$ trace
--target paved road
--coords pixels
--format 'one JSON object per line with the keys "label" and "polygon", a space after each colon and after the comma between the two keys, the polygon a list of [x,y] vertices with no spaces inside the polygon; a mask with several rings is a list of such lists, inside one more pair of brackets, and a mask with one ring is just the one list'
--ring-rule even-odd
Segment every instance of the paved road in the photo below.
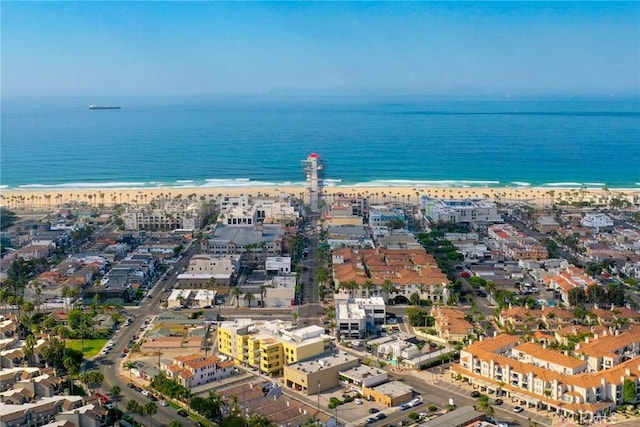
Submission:
{"label": "paved road", "polygon": [[[165,295],[164,290],[172,287],[175,283],[176,274],[186,267],[191,256],[196,253],[197,249],[193,244],[187,248],[181,259],[177,262],[168,279],[159,281],[150,292],[151,296],[143,305],[128,310],[135,319],[129,327],[124,327],[115,337],[116,344],[109,354],[105,356],[100,356],[87,363],[87,369],[97,369],[104,374],[104,381],[100,392],[107,395],[112,385],[118,385],[122,391],[122,395],[118,403],[118,407],[126,412],[127,401],[133,399],[143,404],[148,401],[146,397],[126,386],[127,382],[118,375],[118,365],[122,360],[120,353],[129,343],[134,335],[141,335],[140,327],[144,325],[144,320],[160,313],[160,301]],[[179,419],[174,409],[157,405],[158,413],[152,417],[154,425],[168,425],[172,420]],[[145,425],[149,423],[149,417],[145,417]]]}

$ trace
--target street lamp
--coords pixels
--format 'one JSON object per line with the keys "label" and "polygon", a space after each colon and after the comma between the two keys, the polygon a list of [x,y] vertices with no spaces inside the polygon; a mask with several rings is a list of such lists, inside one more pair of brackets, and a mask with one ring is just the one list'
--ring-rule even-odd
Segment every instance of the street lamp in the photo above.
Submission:
{"label": "street lamp", "polygon": [[320,411],[320,391],[321,381],[319,378],[317,381],[317,408],[318,414]]}

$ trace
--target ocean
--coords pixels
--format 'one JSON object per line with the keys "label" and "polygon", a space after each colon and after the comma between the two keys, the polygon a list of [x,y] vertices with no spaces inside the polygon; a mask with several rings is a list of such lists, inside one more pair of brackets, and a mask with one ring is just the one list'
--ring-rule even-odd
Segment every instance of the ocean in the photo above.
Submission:
{"label": "ocean", "polygon": [[[264,97],[116,98],[3,98],[1,115],[0,184],[3,189],[268,186],[279,185],[303,185],[304,177],[300,161],[316,151],[327,163],[325,177],[328,185],[361,186],[503,186],[640,188],[640,100],[636,98],[439,98],[415,97]],[[121,110],[89,111],[89,104],[122,106]]]}

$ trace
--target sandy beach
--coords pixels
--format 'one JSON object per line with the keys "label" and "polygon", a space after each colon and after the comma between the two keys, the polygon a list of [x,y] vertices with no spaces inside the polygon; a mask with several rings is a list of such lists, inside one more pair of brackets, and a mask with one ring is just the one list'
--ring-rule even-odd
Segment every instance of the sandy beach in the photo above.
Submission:
{"label": "sandy beach", "polygon": [[[185,187],[137,188],[108,189],[100,188],[21,190],[0,190],[0,204],[9,208],[19,209],[52,208],[68,203],[83,203],[93,206],[103,205],[108,206],[126,203],[140,205],[149,204],[153,199],[182,197],[197,200],[213,200],[222,195],[230,196],[244,194],[275,197],[283,193],[297,197],[306,197],[307,193],[304,187],[255,187],[201,187],[189,188]],[[494,201],[527,203],[538,205],[550,205],[555,202],[599,201],[603,199],[621,198],[631,202],[634,196],[640,195],[640,189],[588,189],[508,187],[471,187],[467,188],[453,187],[357,187],[336,186],[323,188],[325,200],[329,203],[339,196],[368,197],[371,204],[397,203],[406,204],[416,204],[420,197],[425,196],[449,199],[476,197],[487,198]]]}

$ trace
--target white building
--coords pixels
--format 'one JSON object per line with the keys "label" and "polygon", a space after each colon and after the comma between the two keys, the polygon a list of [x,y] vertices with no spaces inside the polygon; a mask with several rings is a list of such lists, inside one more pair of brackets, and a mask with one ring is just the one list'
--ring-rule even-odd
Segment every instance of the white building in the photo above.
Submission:
{"label": "white building", "polygon": [[209,211],[208,204],[198,202],[188,203],[185,201],[177,201],[172,199],[163,201],[160,206],[153,208],[149,205],[134,210],[134,211],[123,214],[122,217],[124,222],[125,230],[172,230],[179,229],[192,230],[200,228]]}
{"label": "white building", "polygon": [[398,360],[398,358],[402,358],[404,360],[412,359],[418,357],[421,353],[420,349],[415,344],[399,339],[398,340],[392,341],[379,345],[378,350],[378,357],[386,357],[390,360]]}
{"label": "white building", "polygon": [[217,291],[204,289],[174,289],[167,299],[167,308],[180,307],[193,307],[200,308],[214,305],[214,303]]}
{"label": "white building", "polygon": [[[338,333],[346,338],[359,339],[364,338],[368,332],[375,331],[378,326],[385,324],[386,310],[383,297],[371,297],[369,298],[354,298],[336,299],[336,322]],[[338,294],[335,298],[341,298]]]}
{"label": "white building", "polygon": [[603,213],[587,213],[581,220],[581,224],[585,227],[599,229],[597,230],[608,228],[608,229],[612,228],[614,224],[612,219]]}
{"label": "white building", "polygon": [[339,377],[340,383],[346,386],[353,386],[358,388],[361,393],[363,388],[364,387],[373,387],[388,381],[388,372],[378,368],[363,365],[359,365],[343,370],[339,371]]}
{"label": "white building", "polygon": [[240,255],[220,255],[220,256],[205,254],[195,254],[190,260],[186,272],[190,274],[209,275],[217,279],[221,279],[225,278],[228,280],[240,267]]}
{"label": "white building", "polygon": [[233,362],[223,360],[216,356],[205,357],[199,354],[189,354],[191,355],[178,356],[170,361],[165,361],[161,362],[161,370],[171,379],[176,381],[186,388],[191,388],[214,381],[218,381],[227,377],[233,373]]}
{"label": "white building", "polygon": [[371,227],[388,226],[391,221],[399,221],[406,222],[406,218],[404,213],[402,209],[393,207],[383,206],[371,206],[369,213],[369,226]]}
{"label": "white building", "polygon": [[486,199],[479,198],[473,199],[437,199],[424,196],[422,200],[425,216],[428,220],[436,222],[477,223],[499,223],[504,222],[498,212],[496,204]]}
{"label": "white building", "polygon": [[267,257],[265,263],[265,268],[267,273],[278,274],[289,274],[291,271],[291,257]]}

